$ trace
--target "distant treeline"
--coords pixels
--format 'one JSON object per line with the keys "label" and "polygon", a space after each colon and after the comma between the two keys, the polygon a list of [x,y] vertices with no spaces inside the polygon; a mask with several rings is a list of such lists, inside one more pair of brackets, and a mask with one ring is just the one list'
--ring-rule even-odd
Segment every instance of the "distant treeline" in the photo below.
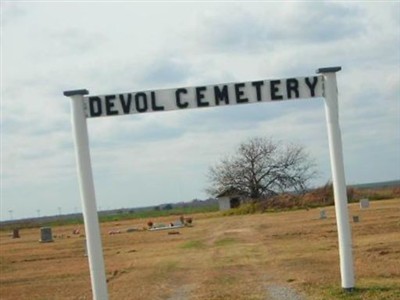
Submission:
{"label": "distant treeline", "polygon": [[[283,193],[272,198],[259,201],[258,207],[262,210],[277,209],[310,208],[334,205],[334,195],[332,183],[329,182],[321,187],[309,191],[301,195],[297,194]],[[347,191],[348,203],[357,202],[361,199],[367,198],[372,201],[377,200],[391,199],[400,197],[400,181],[394,181],[382,183],[348,186]]]}
{"label": "distant treeline", "polygon": [[369,183],[363,184],[351,185],[349,186],[355,188],[360,189],[373,189],[392,188],[400,188],[400,180],[393,180],[391,181],[380,182],[374,183]]}

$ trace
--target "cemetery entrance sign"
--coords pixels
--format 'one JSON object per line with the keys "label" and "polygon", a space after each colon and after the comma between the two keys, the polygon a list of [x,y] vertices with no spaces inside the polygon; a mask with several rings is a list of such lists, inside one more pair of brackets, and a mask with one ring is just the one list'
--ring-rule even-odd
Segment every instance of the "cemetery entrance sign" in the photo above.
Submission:
{"label": "cemetery entrance sign", "polygon": [[206,86],[201,86],[185,88],[154,90],[140,92],[126,93],[84,97],[85,114],[87,118],[105,116],[110,116],[139,113],[154,112],[173,110],[183,110],[193,108],[230,105],[285,100],[304,98],[323,97],[323,92],[322,88],[323,76],[311,76],[313,77],[293,78],[274,80],[265,80]]}
{"label": "cemetery entrance sign", "polygon": [[79,181],[87,243],[93,298],[97,300],[108,299],[101,240],[98,220],[87,130],[87,119],[105,116],[114,116],[130,114],[199,108],[298,99],[307,99],[321,97],[325,98],[325,108],[327,124],[332,175],[334,190],[339,247],[341,278],[342,288],[351,291],[354,287],[354,278],[351,236],[347,205],[347,200],[341,137],[338,112],[338,99],[336,77],[336,72],[340,71],[341,67],[318,68],[316,76],[232,83],[158,90],[154,90],[93,96],[86,96],[90,93],[86,89],[69,91],[65,91],[64,95],[71,98],[72,123],[75,145]]}

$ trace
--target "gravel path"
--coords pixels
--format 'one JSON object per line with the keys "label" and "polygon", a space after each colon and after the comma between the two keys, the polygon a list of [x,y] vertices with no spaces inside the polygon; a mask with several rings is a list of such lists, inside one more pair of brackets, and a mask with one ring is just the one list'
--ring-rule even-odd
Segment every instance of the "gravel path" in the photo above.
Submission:
{"label": "gravel path", "polygon": [[187,284],[187,285],[180,286],[180,287],[176,289],[174,293],[167,299],[169,300],[185,300],[190,299],[190,295],[192,290],[194,289],[195,285],[191,284]]}
{"label": "gravel path", "polygon": [[[307,300],[295,290],[289,286],[279,285],[268,285],[266,287],[268,295],[266,299],[271,300]],[[184,285],[177,289],[174,294],[169,297],[168,300],[186,300],[190,299],[190,295],[192,290],[194,289],[194,285]]]}
{"label": "gravel path", "polygon": [[305,298],[292,288],[288,286],[278,285],[268,285],[267,288],[270,298],[267,299],[276,300],[305,300]]}

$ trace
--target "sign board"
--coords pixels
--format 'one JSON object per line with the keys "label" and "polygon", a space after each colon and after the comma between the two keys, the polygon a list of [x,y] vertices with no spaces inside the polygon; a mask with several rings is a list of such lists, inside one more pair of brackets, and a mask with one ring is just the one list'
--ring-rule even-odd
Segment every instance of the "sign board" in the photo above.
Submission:
{"label": "sign board", "polygon": [[183,110],[193,108],[200,108],[241,104],[263,102],[308,98],[323,97],[323,76],[317,76],[270,80],[262,80],[246,82],[232,83],[171,89],[154,90],[93,96],[84,97],[84,107],[86,118],[106,116],[110,116],[176,110]]}

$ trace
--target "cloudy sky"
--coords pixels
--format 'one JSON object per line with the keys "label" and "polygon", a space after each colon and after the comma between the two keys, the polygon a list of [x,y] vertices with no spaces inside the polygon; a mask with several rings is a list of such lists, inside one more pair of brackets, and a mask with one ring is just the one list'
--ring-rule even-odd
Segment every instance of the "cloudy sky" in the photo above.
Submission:
{"label": "cloudy sky", "polygon": [[[400,5],[398,1],[354,2],[222,2],[218,3],[142,2],[95,2],[1,1],[1,75],[1,176],[1,220],[69,213],[81,210],[71,125],[69,99],[63,96],[63,90],[86,88],[92,95],[232,82],[314,75],[318,67],[343,66],[338,75],[339,103],[347,184],[365,183],[400,179]],[[242,141],[255,136],[271,137],[278,140],[303,144],[316,160],[320,174],[312,184],[317,186],[331,179],[323,99],[315,99],[169,112],[89,119],[88,126],[98,209],[146,206],[206,198],[207,170]]]}

